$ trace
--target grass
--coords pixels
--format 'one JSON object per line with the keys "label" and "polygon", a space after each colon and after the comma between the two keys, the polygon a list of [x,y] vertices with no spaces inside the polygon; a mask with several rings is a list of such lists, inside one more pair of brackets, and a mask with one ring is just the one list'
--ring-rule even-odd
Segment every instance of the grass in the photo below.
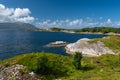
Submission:
{"label": "grass", "polygon": [[119,69],[120,71],[120,66],[119,68],[120,64],[119,57],[114,55],[110,55],[106,54],[108,55],[103,55],[99,57],[87,58],[83,58],[82,61],[82,66],[81,70],[77,70],[74,72],[70,74],[72,75],[68,77],[64,77],[63,80],[118,80],[120,79],[120,75],[118,74],[120,74]]}
{"label": "grass", "polygon": [[116,36],[109,36],[105,38],[99,38],[91,40],[90,43],[94,43],[100,41],[104,43],[105,45],[106,46],[113,50],[115,53],[120,53],[120,37]]}
{"label": "grass", "polygon": [[[26,54],[20,55],[12,58],[1,61],[0,64],[1,65],[6,67],[11,66],[17,64],[21,64],[27,67],[25,68],[27,69],[23,69],[26,71],[26,70],[28,71],[32,71],[41,76],[40,78],[42,78],[44,80],[46,77],[47,75],[47,79],[50,78],[55,78],[69,75],[72,71],[73,73],[73,69],[74,65],[73,67],[72,62],[70,58],[70,57],[65,56],[61,56],[56,54],[47,53],[43,52],[38,52],[40,53],[36,53]],[[23,70],[21,72],[24,73]]]}
{"label": "grass", "polygon": [[[82,66],[80,70],[76,70],[72,64],[72,57],[64,56],[62,56],[55,54],[41,52],[39,53],[34,53],[21,55],[8,59],[4,60],[0,62],[0,66],[1,65],[8,67],[6,66],[11,66],[15,64],[21,64],[25,66],[26,66],[26,70],[33,71],[37,73],[40,77],[41,80],[53,80],[57,78],[57,79],[68,80],[120,80],[120,57],[116,55],[114,55],[108,54],[97,57],[95,57],[83,58],[81,64]],[[42,58],[44,55],[46,56],[48,60],[45,65],[49,66],[50,68],[51,69],[46,69],[52,71],[51,73],[43,74],[39,73],[39,74],[36,72],[36,69],[39,67],[37,61]],[[58,72],[55,72],[56,70],[60,72],[61,70],[61,73],[57,75],[54,75]],[[65,71],[67,72],[65,73],[64,70]],[[53,73],[54,71],[55,73],[55,74]],[[65,74],[64,74],[63,74],[64,71]],[[40,68],[39,69],[41,72]],[[23,70],[22,72],[24,73]],[[50,71],[46,71],[48,72]]]}

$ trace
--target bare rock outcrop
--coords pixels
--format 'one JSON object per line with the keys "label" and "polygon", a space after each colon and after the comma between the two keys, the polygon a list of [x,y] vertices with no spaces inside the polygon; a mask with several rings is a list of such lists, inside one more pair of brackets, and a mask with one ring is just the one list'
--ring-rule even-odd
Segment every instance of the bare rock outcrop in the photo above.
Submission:
{"label": "bare rock outcrop", "polygon": [[104,45],[104,43],[99,41],[96,43],[90,43],[89,40],[91,39],[84,38],[77,41],[78,42],[68,44],[65,48],[67,53],[72,54],[74,54],[76,52],[82,52],[83,56],[89,57],[98,56],[99,56],[103,54],[116,54],[114,52]]}
{"label": "bare rock outcrop", "polygon": [[25,67],[25,66],[17,64],[12,66],[7,67],[3,66],[0,67],[0,80],[38,80],[37,75],[33,72],[24,71]]}
{"label": "bare rock outcrop", "polygon": [[44,46],[47,47],[57,47],[66,46],[68,43],[64,41],[54,41],[56,42],[52,42]]}

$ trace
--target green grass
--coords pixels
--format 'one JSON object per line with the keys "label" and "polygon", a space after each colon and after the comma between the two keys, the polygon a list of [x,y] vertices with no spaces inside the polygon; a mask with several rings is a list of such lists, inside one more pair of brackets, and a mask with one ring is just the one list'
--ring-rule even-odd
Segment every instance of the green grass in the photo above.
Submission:
{"label": "green grass", "polygon": [[114,55],[103,55],[99,57],[87,58],[83,58],[82,61],[82,66],[81,70],[76,70],[75,72],[71,73],[72,74],[68,77],[64,77],[63,80],[118,80],[120,79],[120,75],[118,74],[120,74],[119,69],[120,71],[120,66],[119,68],[120,64],[119,57]]}
{"label": "green grass", "polygon": [[0,65],[2,65],[6,67],[11,66],[15,64],[21,64],[27,67],[26,68],[25,70],[29,71],[33,71],[39,75],[41,75],[43,76],[39,78],[46,78],[47,75],[47,78],[55,78],[69,75],[72,71],[73,73],[73,69],[74,65],[73,67],[72,62],[70,58],[70,57],[65,56],[61,56],[56,54],[47,53],[43,52],[38,52],[40,53],[36,53],[26,54],[21,55],[8,59],[4,60],[0,62]]}
{"label": "green grass", "polygon": [[[4,60],[0,62],[0,65],[7,66],[11,66],[15,64],[21,64],[26,66],[26,70],[33,71],[37,73],[39,76],[40,74],[40,79],[45,80],[53,80],[57,78],[57,79],[68,80],[120,80],[120,60],[119,56],[115,55],[112,55],[108,54],[97,57],[83,58],[81,63],[81,67],[82,66],[80,70],[76,70],[72,64],[72,57],[68,56],[62,56],[55,54],[41,52],[39,53],[34,53],[21,55],[8,59]],[[36,71],[38,68],[39,67],[37,62],[44,58],[43,57],[44,55],[48,59],[45,65],[50,68],[47,70],[50,70],[53,72],[46,74],[44,74],[40,73],[39,75]],[[58,75],[55,75],[57,73],[59,74]],[[54,71],[58,70],[57,71],[59,72],[57,72]],[[64,70],[65,71],[67,72],[65,73]],[[63,74],[64,71],[65,74],[64,74]],[[60,74],[58,73],[61,72]],[[21,72],[23,72],[24,70]],[[50,71],[46,71],[48,72]],[[39,69],[40,71],[40,68]]]}
{"label": "green grass", "polygon": [[99,38],[91,40],[90,43],[92,43],[100,41],[104,43],[105,45],[106,46],[113,50],[114,52],[119,53],[120,53],[120,37],[116,36],[109,36],[105,38]]}

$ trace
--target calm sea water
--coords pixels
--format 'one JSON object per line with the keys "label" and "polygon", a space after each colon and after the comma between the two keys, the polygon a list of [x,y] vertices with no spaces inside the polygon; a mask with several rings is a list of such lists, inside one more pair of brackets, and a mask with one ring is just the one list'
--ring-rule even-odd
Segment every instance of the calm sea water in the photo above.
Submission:
{"label": "calm sea water", "polygon": [[58,32],[29,32],[25,31],[9,30],[0,30],[0,60],[1,60],[12,57],[18,55],[28,53],[34,52],[38,52],[42,51],[55,53],[57,54],[66,55],[66,53],[64,47],[43,47],[47,44],[51,42],[57,41],[61,41],[74,42],[78,40],[78,39],[85,38],[91,38],[89,39],[96,38],[100,38],[104,36],[102,35],[98,35],[82,34],[73,34]]}

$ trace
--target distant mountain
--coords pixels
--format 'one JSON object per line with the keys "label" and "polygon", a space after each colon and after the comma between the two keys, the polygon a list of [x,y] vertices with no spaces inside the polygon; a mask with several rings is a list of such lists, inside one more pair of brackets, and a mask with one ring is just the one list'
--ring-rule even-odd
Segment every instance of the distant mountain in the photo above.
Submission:
{"label": "distant mountain", "polygon": [[34,26],[34,25],[27,23],[15,22],[17,23],[0,23],[0,29],[6,29],[19,30],[35,30],[39,29]]}

